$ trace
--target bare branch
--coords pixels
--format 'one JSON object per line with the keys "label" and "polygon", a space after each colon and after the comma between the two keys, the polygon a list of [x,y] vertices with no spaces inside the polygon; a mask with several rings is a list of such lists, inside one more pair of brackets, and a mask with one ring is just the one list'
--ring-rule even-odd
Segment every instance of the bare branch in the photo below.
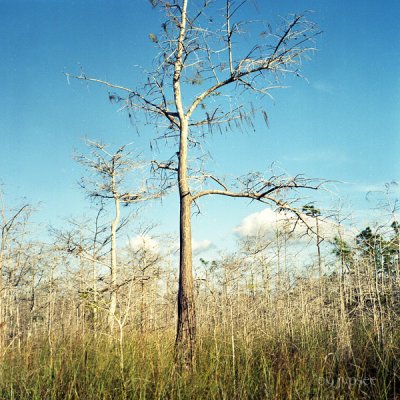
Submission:
{"label": "bare branch", "polygon": [[165,163],[160,163],[155,160],[152,160],[151,162],[157,169],[161,169],[170,170],[176,172],[178,172],[178,168],[174,166],[174,161],[169,161]]}
{"label": "bare branch", "polygon": [[179,121],[175,118],[177,115],[176,113],[172,113],[166,108],[164,108],[154,103],[148,99],[138,92],[131,89],[102,80],[94,78],[88,77],[85,75],[76,75],[65,73],[68,78],[74,78],[80,80],[88,81],[100,84],[115,89],[124,91],[129,93],[128,99],[135,97],[143,101],[144,105],[135,104],[128,100],[128,105],[134,108],[138,108],[143,110],[161,115],[167,118],[171,123],[177,127],[179,127]]}

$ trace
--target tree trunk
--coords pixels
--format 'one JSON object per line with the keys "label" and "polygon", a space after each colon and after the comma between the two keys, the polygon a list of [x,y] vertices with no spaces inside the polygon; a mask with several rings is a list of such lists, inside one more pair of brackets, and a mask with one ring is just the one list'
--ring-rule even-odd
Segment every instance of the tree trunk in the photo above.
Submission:
{"label": "tree trunk", "polygon": [[191,199],[186,196],[181,196],[180,227],[180,268],[178,298],[178,315],[176,345],[176,350],[177,362],[183,367],[189,370],[193,369],[194,365],[196,337],[196,320],[193,287],[192,262],[191,222]]}
{"label": "tree trunk", "polygon": [[192,197],[189,189],[188,166],[188,152],[189,116],[186,115],[183,107],[181,91],[181,76],[183,64],[184,41],[186,33],[187,13],[188,0],[183,0],[181,11],[181,17],[176,56],[174,66],[173,87],[175,104],[179,117],[180,127],[180,135],[178,159],[178,181],[180,201],[180,255],[179,276],[177,332],[175,350],[176,362],[179,369],[184,369],[191,371],[194,367],[195,360],[196,326],[195,306],[193,290],[192,257],[191,216]]}
{"label": "tree trunk", "polygon": [[[4,335],[3,334],[5,323],[3,320],[3,285],[2,278],[0,278],[0,351],[2,351],[3,347],[4,347],[3,342]],[[0,275],[1,277],[3,273],[3,269],[0,260]]]}
{"label": "tree trunk", "polygon": [[176,344],[176,360],[179,367],[188,370],[193,370],[195,361],[196,325],[195,306],[193,288],[192,257],[191,216],[192,198],[189,189],[187,171],[188,133],[188,124],[186,120],[181,120],[181,129],[178,178],[179,182],[180,206],[180,261],[179,278],[178,301],[178,314]]}
{"label": "tree trunk", "polygon": [[[117,303],[117,266],[116,243],[116,234],[120,219],[120,199],[116,196],[114,197],[115,203],[115,217],[111,224],[111,252],[110,291],[111,291],[109,308],[108,323],[109,332],[113,333],[114,329],[115,321],[115,315]],[[114,176],[113,179],[114,182]]]}
{"label": "tree trunk", "polygon": [[1,240],[0,257],[0,353],[3,349],[4,345],[4,340],[5,336],[4,334],[5,328],[4,330],[5,326],[4,301],[5,297],[4,293],[3,270],[5,250],[5,237],[4,232],[3,232]]}

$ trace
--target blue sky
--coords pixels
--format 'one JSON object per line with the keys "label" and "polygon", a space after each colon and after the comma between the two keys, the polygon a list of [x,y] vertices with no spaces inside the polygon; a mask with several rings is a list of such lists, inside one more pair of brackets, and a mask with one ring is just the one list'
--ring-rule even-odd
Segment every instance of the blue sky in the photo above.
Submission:
{"label": "blue sky", "polygon": [[[138,136],[125,115],[109,102],[105,88],[73,81],[68,83],[62,72],[79,73],[81,68],[89,75],[133,87],[142,77],[135,64],[149,69],[156,52],[147,35],[160,30],[159,12],[153,11],[146,0],[88,1],[54,0],[0,0],[0,33],[2,92],[0,99],[0,144],[2,149],[0,178],[9,201],[23,197],[33,204],[41,203],[37,219],[44,223],[61,224],[63,217],[82,214],[88,202],[76,183],[84,171],[72,160],[73,150],[84,151],[83,136],[119,146],[130,141],[148,156],[150,130],[146,129]],[[273,161],[290,174],[303,173],[307,176],[346,182],[337,186],[337,195],[356,212],[369,207],[364,200],[366,191],[393,180],[399,180],[400,120],[400,37],[397,18],[400,12],[400,2],[393,0],[379,1],[309,0],[262,0],[256,11],[251,7],[243,17],[275,20],[279,16],[311,10],[310,19],[318,23],[323,33],[317,40],[317,53],[302,68],[307,79],[289,79],[290,88],[273,92],[274,100],[264,99],[262,104],[269,114],[270,128],[258,122],[255,133],[215,136],[207,141],[215,160],[215,168],[227,174],[242,173],[253,170],[265,171]],[[232,231],[247,215],[263,210],[262,206],[242,201],[208,198],[202,204],[203,215],[194,218],[195,239],[221,243],[233,237]],[[173,195],[162,204],[152,203],[144,213],[145,218],[160,223],[162,230],[177,232],[177,196]]]}

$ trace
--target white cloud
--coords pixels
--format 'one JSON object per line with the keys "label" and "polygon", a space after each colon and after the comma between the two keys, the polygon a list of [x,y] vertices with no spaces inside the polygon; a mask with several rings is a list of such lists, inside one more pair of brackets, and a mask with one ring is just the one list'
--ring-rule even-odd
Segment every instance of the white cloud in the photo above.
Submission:
{"label": "white cloud", "polygon": [[129,246],[135,251],[139,251],[137,250],[143,249],[154,252],[154,253],[158,252],[159,246],[159,245],[158,241],[148,235],[144,234],[142,235],[138,235],[134,237],[129,239]]}
{"label": "white cloud", "polygon": [[265,234],[274,232],[278,228],[279,214],[270,209],[267,208],[259,212],[251,214],[244,218],[238,227],[235,228],[234,232],[241,236],[251,236],[261,234]]}
{"label": "white cloud", "polygon": [[[239,226],[234,229],[234,232],[241,237],[261,235],[272,238],[276,234],[277,230],[286,230],[291,233],[297,220],[297,217],[287,212],[278,212],[268,208],[263,210],[249,215],[242,220]],[[347,233],[351,233],[348,229],[342,226],[340,228],[334,221],[319,219],[318,222],[319,233],[324,239],[331,240],[338,235],[340,229],[342,237],[347,235]],[[296,225],[295,231],[298,235],[299,238],[304,237],[306,239],[307,228],[300,220]],[[316,233],[316,219],[303,214],[302,217],[309,227]]]}
{"label": "white cloud", "polygon": [[203,240],[199,241],[193,240],[192,245],[192,247],[193,253],[197,255],[206,251],[213,247],[213,243],[209,240]]}

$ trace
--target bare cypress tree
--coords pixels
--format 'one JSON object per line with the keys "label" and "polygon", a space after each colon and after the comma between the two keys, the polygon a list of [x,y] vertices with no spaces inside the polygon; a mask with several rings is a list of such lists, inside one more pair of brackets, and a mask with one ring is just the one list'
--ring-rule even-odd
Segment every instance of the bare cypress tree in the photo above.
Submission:
{"label": "bare cypress tree", "polygon": [[109,267],[109,263],[107,258],[111,237],[109,231],[109,222],[103,221],[106,210],[102,200],[99,205],[93,221],[86,217],[71,218],[66,221],[67,225],[62,230],[51,227],[51,232],[55,239],[55,248],[63,253],[75,256],[79,261],[80,264],[88,263],[91,267],[91,282],[89,286],[82,278],[81,282],[79,292],[85,298],[89,298],[91,311],[89,316],[92,322],[92,326],[96,336],[98,314],[99,300],[98,279],[99,281],[98,270],[99,266]]}
{"label": "bare cypress tree", "polygon": [[[255,109],[247,97],[250,93],[262,96],[281,86],[280,79],[285,75],[300,75],[299,69],[304,58],[314,50],[313,41],[318,32],[315,25],[306,20],[305,15],[293,15],[284,20],[276,29],[264,21],[257,22],[241,21],[239,16],[249,2],[245,1],[226,0],[221,10],[221,2],[210,0],[195,1],[189,0],[150,0],[152,6],[163,11],[165,16],[160,36],[150,32],[149,38],[159,49],[155,71],[149,74],[144,86],[134,89],[88,76],[82,72],[79,76],[67,74],[68,77],[99,83],[114,91],[108,95],[110,100],[124,103],[130,117],[138,115],[137,111],[143,111],[147,116],[146,121],[163,130],[161,137],[173,141],[176,145],[173,158],[165,162],[154,161],[154,169],[163,172],[165,179],[174,179],[179,189],[180,217],[180,254],[176,353],[180,364],[191,369],[194,364],[196,337],[195,304],[193,290],[191,218],[192,208],[203,196],[214,195],[252,199],[294,212],[302,220],[302,213],[290,203],[285,194],[301,188],[316,189],[318,184],[300,176],[292,177],[272,175],[269,179],[258,173],[250,173],[232,182],[228,182],[206,171],[200,162],[200,167],[189,161],[194,158],[201,161],[197,152],[203,138],[217,129],[224,127],[231,129],[248,124],[253,127],[253,117],[260,114],[268,126],[268,115],[263,109]],[[257,42],[253,43],[244,34],[246,29],[257,33]],[[193,182],[201,182],[200,189]]]}
{"label": "bare cypress tree", "polygon": [[[2,351],[4,346],[4,341],[7,321],[5,309],[7,298],[11,294],[10,290],[17,284],[14,281],[14,271],[15,265],[12,265],[13,252],[19,249],[13,249],[11,243],[16,241],[12,239],[21,236],[32,209],[27,203],[18,208],[13,210],[7,209],[3,198],[3,194],[0,190],[0,275],[0,351]],[[4,282],[4,275],[8,275],[8,281]],[[20,256],[14,254],[14,257],[18,260]]]}
{"label": "bare cypress tree", "polygon": [[125,145],[121,147],[115,152],[109,152],[108,146],[92,141],[88,141],[88,145],[91,149],[91,156],[81,155],[75,156],[75,160],[97,174],[98,179],[82,179],[81,186],[87,191],[90,198],[103,202],[109,200],[113,201],[115,214],[111,222],[110,245],[110,279],[109,283],[110,297],[108,321],[108,326],[111,333],[114,329],[115,315],[117,304],[118,276],[117,253],[117,233],[119,229],[127,223],[128,219],[121,219],[121,204],[125,205],[142,202],[154,198],[159,197],[159,192],[151,193],[148,187],[144,186],[137,189],[134,193],[123,190],[123,182],[126,175],[134,170],[138,171],[145,164],[136,157],[132,157],[127,150]]}

